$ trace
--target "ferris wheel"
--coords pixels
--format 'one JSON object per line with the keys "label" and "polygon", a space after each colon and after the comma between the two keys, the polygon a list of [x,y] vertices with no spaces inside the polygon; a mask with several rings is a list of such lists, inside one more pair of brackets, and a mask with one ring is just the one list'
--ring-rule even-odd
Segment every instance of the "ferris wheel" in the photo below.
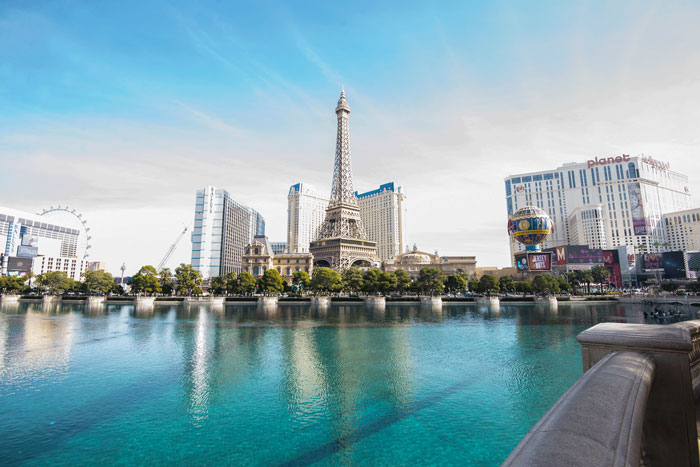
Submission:
{"label": "ferris wheel", "polygon": [[67,206],[58,205],[43,209],[38,215],[52,217],[52,213],[74,218],[73,224],[77,220],[80,224],[79,228],[80,232],[76,254],[76,256],[81,257],[80,253],[82,252],[82,259],[85,260],[89,257],[89,253],[92,246],[91,243],[92,238],[90,234],[90,228],[82,214],[75,209]]}

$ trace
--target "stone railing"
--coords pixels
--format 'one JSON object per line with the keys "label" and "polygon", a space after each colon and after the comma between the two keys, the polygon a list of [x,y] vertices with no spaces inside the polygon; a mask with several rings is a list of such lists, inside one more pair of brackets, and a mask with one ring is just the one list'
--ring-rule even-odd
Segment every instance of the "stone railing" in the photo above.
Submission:
{"label": "stone railing", "polygon": [[583,466],[640,465],[651,466],[699,466],[698,439],[695,402],[700,392],[700,321],[690,321],[669,325],[657,325],[606,323],[599,324],[579,334],[578,340],[581,344],[584,374],[540,420],[505,461],[504,466],[527,465],[550,466],[564,465]]}
{"label": "stone railing", "polygon": [[504,466],[536,465],[541,466],[640,466],[644,414],[654,375],[654,362],[650,356],[632,352],[616,352],[605,357],[579,379],[539,421],[530,431],[505,461]]}

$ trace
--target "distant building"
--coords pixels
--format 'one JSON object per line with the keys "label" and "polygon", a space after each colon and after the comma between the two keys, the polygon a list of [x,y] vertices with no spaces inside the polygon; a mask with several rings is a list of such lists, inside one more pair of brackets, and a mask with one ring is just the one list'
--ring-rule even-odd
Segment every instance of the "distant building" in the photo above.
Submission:
{"label": "distant building", "polygon": [[278,254],[282,254],[286,252],[287,250],[287,243],[285,242],[271,242],[271,246],[272,248],[273,254],[277,255]]}
{"label": "distant building", "polygon": [[568,217],[569,233],[569,237],[571,244],[580,245],[587,245],[592,248],[604,249],[607,248],[607,233],[604,207],[601,203],[596,205],[586,205],[575,208]]}
{"label": "distant building", "polygon": [[107,266],[105,262],[97,261],[90,261],[87,266],[87,270],[92,271],[105,271],[107,270]]}
{"label": "distant building", "polygon": [[68,277],[76,281],[81,281],[83,273],[88,270],[89,262],[86,260],[75,258],[41,256],[33,258],[32,272],[36,275],[52,272],[59,271],[65,272]]}
{"label": "distant building", "polygon": [[700,208],[672,212],[665,214],[663,221],[666,233],[666,250],[695,251],[700,250]]}
{"label": "distant building", "polygon": [[430,267],[440,269],[445,275],[458,274],[464,274],[468,276],[476,276],[476,256],[442,256],[418,250],[414,244],[412,251],[394,256],[391,260],[384,262],[384,270],[388,272],[394,272],[401,269],[408,273],[414,280],[419,276],[421,269]]}
{"label": "distant building", "polygon": [[510,276],[517,277],[518,272],[517,268],[513,267],[506,267],[502,268],[492,267],[477,267],[475,275],[476,279],[480,279],[484,275],[488,274],[499,278],[506,276]]}
{"label": "distant building", "polygon": [[362,193],[355,192],[360,209],[360,214],[368,239],[377,243],[377,250],[380,260],[386,261],[403,252],[406,241],[405,236],[406,211],[405,202],[406,196],[403,192],[402,187],[396,187],[394,181],[380,185],[377,189]]}
{"label": "distant building", "polygon": [[329,200],[319,195],[312,186],[302,183],[298,183],[291,186],[288,195],[287,251],[292,253],[297,252],[309,252],[309,243],[317,238],[320,228],[325,218],[326,210]]}
{"label": "distant building", "polygon": [[272,245],[265,236],[256,236],[250,244],[246,246],[243,256],[242,269],[248,272],[257,279],[263,275],[268,269],[276,269],[281,276],[291,285],[294,272],[303,271],[311,275],[313,272],[313,255],[309,253],[287,253],[275,254]]}
{"label": "distant building", "polygon": [[194,228],[192,232],[192,266],[201,273],[204,279],[223,275],[229,272],[241,272],[242,257],[245,246],[253,241],[254,235],[265,235],[265,222],[262,216],[256,211],[234,200],[226,190],[209,186],[196,192]]}
{"label": "distant building", "polygon": [[[581,238],[587,235],[586,226],[572,230],[570,220],[579,221],[589,220],[582,215],[570,217],[579,208],[601,216],[602,221],[582,222],[590,227],[590,237],[602,246],[604,237],[607,248],[614,249],[622,245],[633,246],[635,253],[657,252],[662,251],[664,243],[668,243],[662,218],[669,213],[690,208],[690,198],[687,175],[671,171],[669,164],[646,156],[619,156],[596,158],[580,163],[567,163],[555,169],[514,175],[505,178],[506,205],[508,217],[523,206],[536,206],[547,212],[554,224],[554,232],[543,242],[543,248],[584,243]],[[525,247],[511,239],[511,256],[523,251]],[[591,212],[591,206],[597,207]],[[594,244],[586,244],[592,248]]]}
{"label": "distant building", "polygon": [[55,257],[76,257],[78,253],[78,242],[80,231],[71,227],[58,225],[41,216],[13,209],[0,206],[0,252],[7,256],[33,257],[39,254],[49,255]]}

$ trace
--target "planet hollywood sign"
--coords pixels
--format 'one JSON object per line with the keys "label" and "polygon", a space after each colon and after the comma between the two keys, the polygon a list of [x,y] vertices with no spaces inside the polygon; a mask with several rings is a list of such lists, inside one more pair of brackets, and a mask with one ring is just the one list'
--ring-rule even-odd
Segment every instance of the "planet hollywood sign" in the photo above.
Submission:
{"label": "planet hollywood sign", "polygon": [[[595,158],[587,161],[588,168],[590,168],[601,165],[607,165],[615,163],[629,162],[631,158],[629,155],[621,155],[623,156]],[[641,159],[642,162],[660,170],[670,170],[670,163],[656,160],[649,156],[642,156]]]}
{"label": "planet hollywood sign", "polygon": [[630,161],[630,155],[623,155],[622,156],[602,158],[596,158],[587,161],[588,169],[598,165],[606,165],[616,163],[626,162]]}

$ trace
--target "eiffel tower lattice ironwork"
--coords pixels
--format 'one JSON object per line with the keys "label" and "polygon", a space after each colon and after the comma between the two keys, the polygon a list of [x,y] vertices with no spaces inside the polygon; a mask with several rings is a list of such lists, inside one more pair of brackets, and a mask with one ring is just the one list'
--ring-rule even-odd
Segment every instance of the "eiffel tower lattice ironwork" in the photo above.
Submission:
{"label": "eiffel tower lattice ironwork", "polygon": [[377,263],[378,259],[375,242],[368,241],[360,214],[360,209],[353,189],[352,172],[348,125],[350,109],[343,89],[336,108],[337,122],[337,136],[333,178],[330,201],[326,211],[326,216],[319,232],[319,238],[310,245],[310,251],[315,255],[315,262],[319,265],[326,265],[341,271],[355,264],[366,266]]}

